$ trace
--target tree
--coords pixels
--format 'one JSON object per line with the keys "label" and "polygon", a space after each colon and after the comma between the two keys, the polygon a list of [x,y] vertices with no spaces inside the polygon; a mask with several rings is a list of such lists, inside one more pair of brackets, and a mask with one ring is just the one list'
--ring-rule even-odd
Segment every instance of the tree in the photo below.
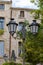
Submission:
{"label": "tree", "polygon": [[43,0],[31,0],[32,3],[36,3],[34,4],[37,5],[38,9],[32,11],[32,13],[36,13],[35,14],[34,18],[36,19],[40,18],[40,19],[43,24]]}
{"label": "tree", "polygon": [[42,63],[43,61],[43,30],[41,28],[38,33],[39,34],[34,35],[29,32],[28,33],[26,37],[26,41],[25,45],[26,53],[25,51],[26,55],[26,59],[28,63],[29,62],[35,65],[35,64],[40,63]]}
{"label": "tree", "polygon": [[[34,3],[35,5],[37,5],[38,9],[34,10],[31,13],[34,13],[35,15],[34,17],[35,19],[40,19],[41,20],[41,26],[40,26],[40,30],[41,32],[39,32],[39,34],[38,34],[40,37],[38,38],[38,40],[36,40],[38,44],[39,43],[40,45],[39,44],[37,49],[39,48],[40,53],[39,54],[38,57],[39,59],[38,60],[42,63],[43,62],[43,50],[42,49],[43,49],[43,43],[42,42],[43,42],[43,32],[42,32],[43,31],[43,0],[31,0],[32,3]],[[40,35],[41,35],[41,36]],[[35,41],[34,41],[35,42]],[[35,51],[34,52],[35,52]],[[38,52],[38,51],[37,52]]]}

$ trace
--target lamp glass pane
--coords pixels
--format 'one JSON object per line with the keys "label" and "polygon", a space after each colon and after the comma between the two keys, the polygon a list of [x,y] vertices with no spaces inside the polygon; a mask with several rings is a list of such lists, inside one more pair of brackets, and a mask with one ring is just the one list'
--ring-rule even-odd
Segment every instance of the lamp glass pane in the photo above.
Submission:
{"label": "lamp glass pane", "polygon": [[8,29],[10,33],[11,30],[11,25],[8,25]]}
{"label": "lamp glass pane", "polygon": [[13,26],[13,24],[11,24],[11,32],[13,32],[14,31]]}
{"label": "lamp glass pane", "polygon": [[38,31],[38,26],[36,26],[36,34]]}
{"label": "lamp glass pane", "polygon": [[36,31],[36,26],[32,26],[32,32],[35,33]]}
{"label": "lamp glass pane", "polygon": [[14,24],[13,26],[14,28],[13,27],[15,33],[16,31],[17,25]]}

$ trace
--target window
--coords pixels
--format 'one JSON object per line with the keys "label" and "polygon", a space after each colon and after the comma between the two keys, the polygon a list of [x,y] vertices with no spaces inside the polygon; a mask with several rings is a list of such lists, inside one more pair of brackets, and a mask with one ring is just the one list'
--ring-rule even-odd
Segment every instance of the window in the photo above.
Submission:
{"label": "window", "polygon": [[2,41],[0,41],[0,56],[3,56],[4,54],[4,42]]}
{"label": "window", "polygon": [[4,7],[5,9],[4,4],[0,4],[0,9],[4,9]]}
{"label": "window", "polygon": [[24,17],[24,11],[20,11],[20,17]]}
{"label": "window", "polygon": [[20,42],[18,42],[18,55],[19,57],[22,53],[22,43]]}
{"label": "window", "polygon": [[0,29],[4,29],[4,18],[0,17]]}

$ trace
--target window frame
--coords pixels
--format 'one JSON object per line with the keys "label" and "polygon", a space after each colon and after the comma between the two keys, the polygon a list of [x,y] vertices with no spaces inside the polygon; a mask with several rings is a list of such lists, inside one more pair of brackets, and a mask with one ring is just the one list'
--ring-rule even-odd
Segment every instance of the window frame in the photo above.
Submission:
{"label": "window frame", "polygon": [[3,30],[4,30],[4,20],[5,18],[4,17],[0,17],[0,29]]}
{"label": "window frame", "polygon": [[20,11],[20,17],[23,18],[24,16],[24,11]]}
{"label": "window frame", "polygon": [[[4,55],[4,42],[5,41],[1,40],[0,41],[1,42],[3,42],[3,54],[0,55],[0,57],[3,57]],[[2,43],[0,43],[1,45]]]}
{"label": "window frame", "polygon": [[5,9],[5,5],[4,4],[0,4],[0,10],[4,10]]}

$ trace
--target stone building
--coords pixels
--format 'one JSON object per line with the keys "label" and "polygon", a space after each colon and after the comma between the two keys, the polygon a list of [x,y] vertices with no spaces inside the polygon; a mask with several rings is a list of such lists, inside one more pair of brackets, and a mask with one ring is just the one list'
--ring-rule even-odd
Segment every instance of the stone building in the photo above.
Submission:
{"label": "stone building", "polygon": [[[22,21],[26,20],[30,21],[28,22],[31,23],[33,19],[34,19],[32,14],[29,12],[33,9],[21,8],[16,8],[12,7],[12,1],[10,1],[0,0],[0,30],[3,31],[4,31],[3,34],[0,35],[0,63],[4,61],[3,59],[3,55],[6,54],[9,58],[9,41],[10,43],[9,38],[10,35],[9,34],[8,27],[6,25],[10,20],[11,17],[14,18],[17,23],[18,23]],[[15,40],[12,36],[11,39],[12,37],[11,41],[12,45],[11,43],[11,53],[13,49],[14,51],[15,49],[15,54],[17,58],[21,58],[19,56],[19,50],[20,52],[19,47],[20,44],[18,42],[20,41],[17,39]],[[19,61],[19,60],[18,59],[18,61]]]}

